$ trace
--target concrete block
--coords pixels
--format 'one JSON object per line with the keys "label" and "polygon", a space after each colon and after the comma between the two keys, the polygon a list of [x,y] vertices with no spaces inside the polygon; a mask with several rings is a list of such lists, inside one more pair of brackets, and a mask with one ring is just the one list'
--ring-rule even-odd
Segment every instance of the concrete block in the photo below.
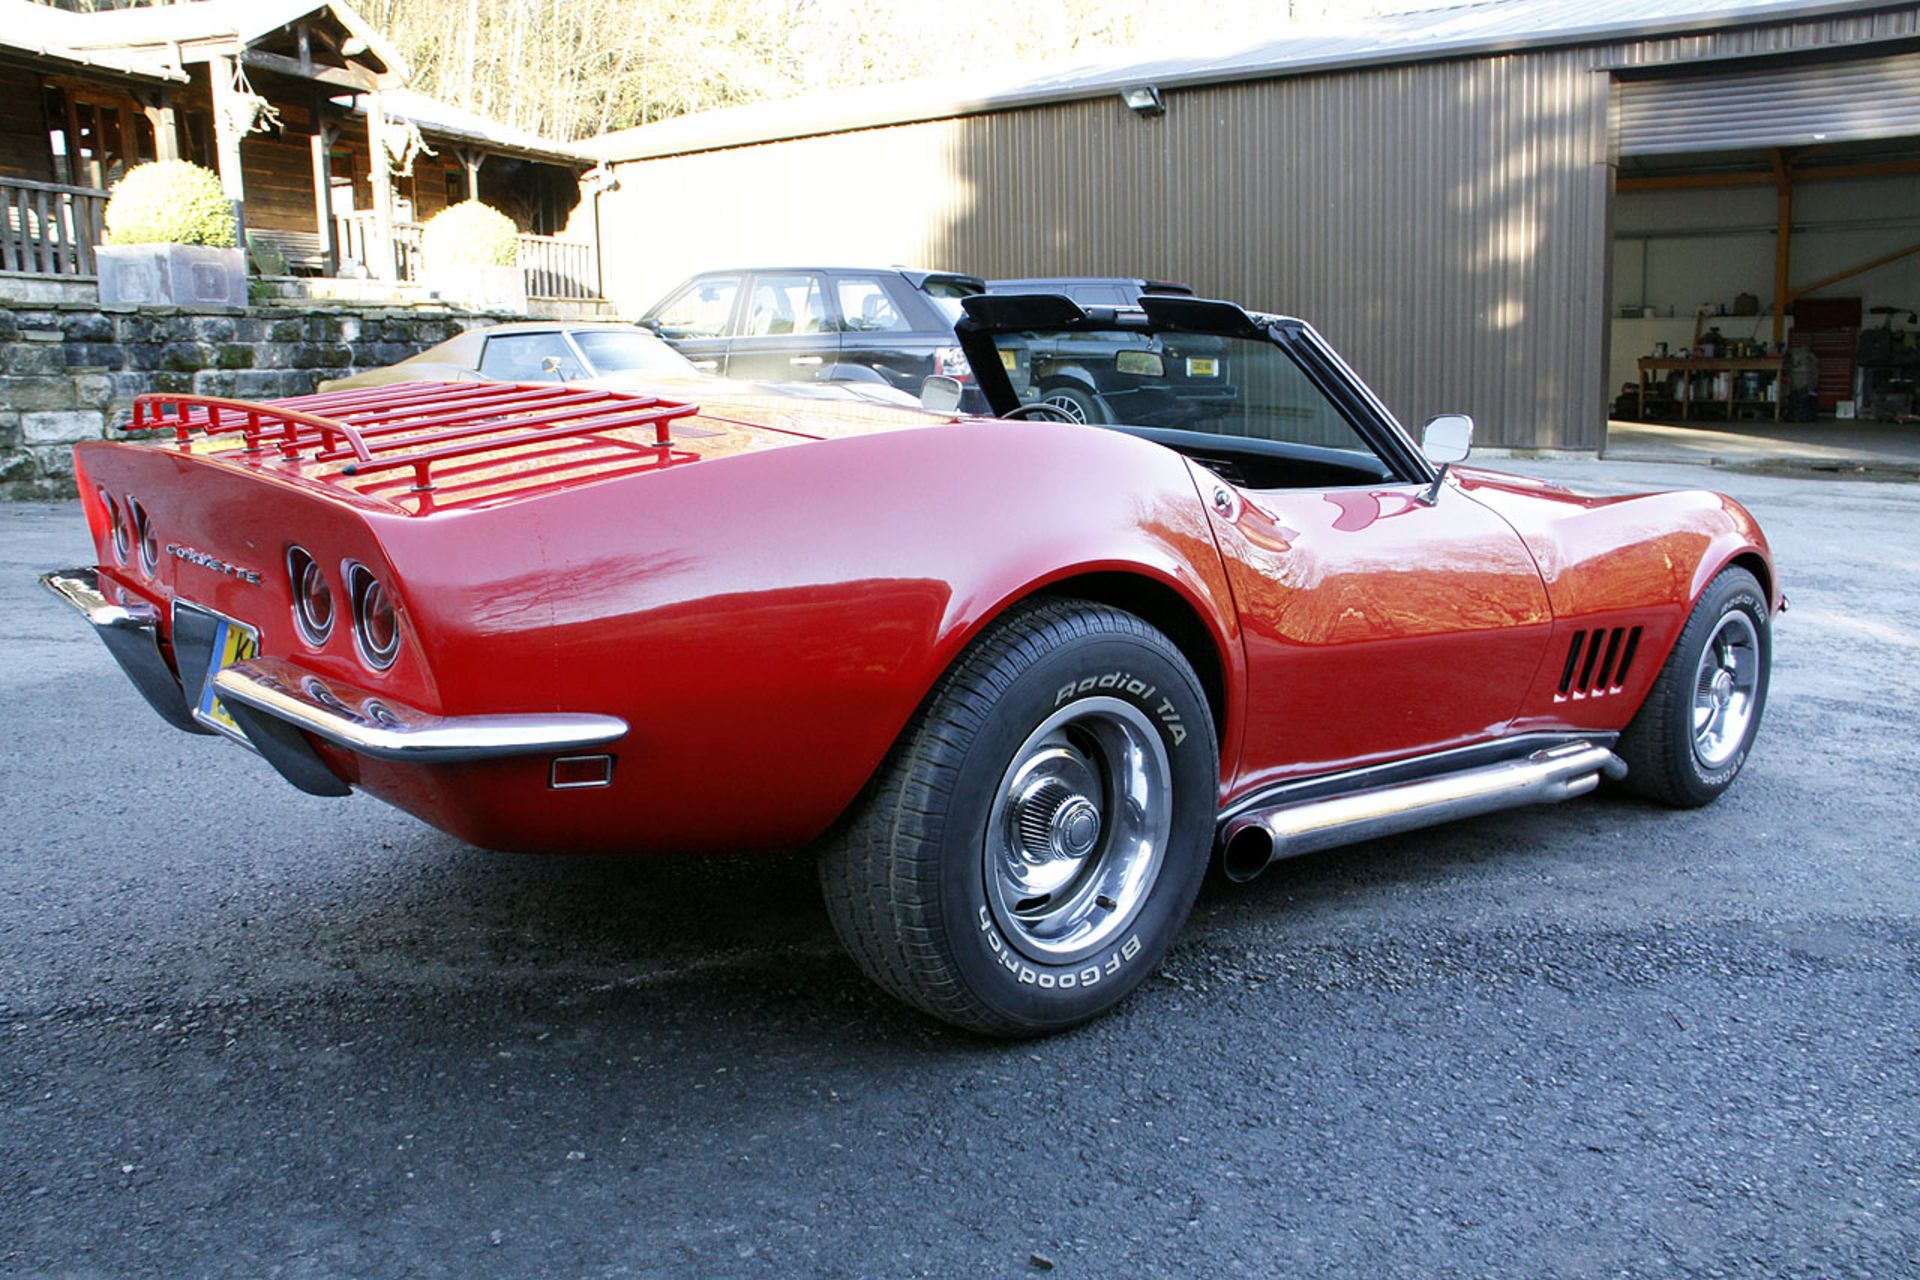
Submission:
{"label": "concrete block", "polygon": [[59,376],[11,377],[0,378],[0,408],[17,412],[67,410],[75,407],[76,399],[72,380],[63,374]]}
{"label": "concrete block", "polygon": [[67,341],[71,343],[112,343],[116,338],[115,324],[108,316],[97,313],[84,313],[67,318],[63,323],[62,328]]}
{"label": "concrete block", "polygon": [[216,364],[218,354],[215,348],[203,342],[171,342],[164,347],[161,357],[161,368],[177,372],[195,372]]}
{"label": "concrete block", "polygon": [[103,433],[103,416],[98,410],[65,411],[28,412],[20,415],[20,425],[23,442],[30,446],[64,444],[86,439],[99,439]]}
{"label": "concrete block", "polygon": [[99,410],[105,409],[113,397],[113,377],[105,372],[72,375],[77,407]]}
{"label": "concrete block", "polygon": [[17,341],[0,348],[0,366],[6,373],[19,376],[63,373],[66,363],[64,348],[60,344],[33,341]]}
{"label": "concrete block", "polygon": [[114,343],[69,342],[65,348],[66,362],[69,368],[76,366],[87,366],[110,369],[125,368],[127,361],[126,349]]}

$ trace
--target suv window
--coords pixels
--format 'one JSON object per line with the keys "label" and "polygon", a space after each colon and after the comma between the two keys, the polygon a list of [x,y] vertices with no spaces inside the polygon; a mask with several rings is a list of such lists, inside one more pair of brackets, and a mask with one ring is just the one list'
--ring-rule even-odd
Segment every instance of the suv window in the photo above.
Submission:
{"label": "suv window", "polygon": [[740,282],[739,276],[703,278],[693,281],[660,305],[655,315],[659,332],[670,338],[705,338],[722,336],[726,331]]}
{"label": "suv window", "polygon": [[[545,382],[576,379],[588,376],[562,335],[557,332],[497,336],[488,338],[479,366],[480,373],[489,378],[521,382]],[[558,360],[557,371],[548,371],[543,363],[550,358]]]}
{"label": "suv window", "polygon": [[980,290],[962,284],[957,281],[930,279],[923,286],[923,293],[930,299],[949,325],[956,323],[962,315],[962,300]]}
{"label": "suv window", "polygon": [[769,336],[818,333],[828,330],[826,311],[819,279],[811,275],[768,275],[755,278],[745,334],[752,336]]}
{"label": "suv window", "polygon": [[841,278],[836,281],[837,298],[846,331],[859,333],[908,331],[912,326],[901,313],[881,281],[873,278]]}

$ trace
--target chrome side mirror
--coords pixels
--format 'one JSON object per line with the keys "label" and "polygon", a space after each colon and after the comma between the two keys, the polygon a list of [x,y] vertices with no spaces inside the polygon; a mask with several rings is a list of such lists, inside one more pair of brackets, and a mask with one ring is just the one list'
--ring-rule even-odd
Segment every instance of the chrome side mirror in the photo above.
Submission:
{"label": "chrome side mirror", "polygon": [[963,389],[962,384],[954,377],[943,375],[933,375],[924,380],[919,399],[922,407],[935,412],[946,413],[956,412],[960,405]]}
{"label": "chrome side mirror", "polygon": [[1461,461],[1469,456],[1474,425],[1472,417],[1462,414],[1442,414],[1429,420],[1423,429],[1422,452],[1429,461],[1441,466]]}

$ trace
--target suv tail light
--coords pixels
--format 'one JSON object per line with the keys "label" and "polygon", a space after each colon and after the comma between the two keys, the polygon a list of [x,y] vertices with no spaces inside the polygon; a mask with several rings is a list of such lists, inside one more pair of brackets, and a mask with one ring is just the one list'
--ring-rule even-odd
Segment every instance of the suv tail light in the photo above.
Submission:
{"label": "suv tail light", "polygon": [[936,349],[934,356],[934,374],[947,376],[963,382],[972,382],[973,372],[962,348],[958,346],[947,346]]}

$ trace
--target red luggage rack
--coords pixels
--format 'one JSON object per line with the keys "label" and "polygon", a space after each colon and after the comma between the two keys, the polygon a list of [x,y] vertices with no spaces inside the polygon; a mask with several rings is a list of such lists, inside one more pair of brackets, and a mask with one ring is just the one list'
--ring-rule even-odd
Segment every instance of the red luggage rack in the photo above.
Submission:
{"label": "red luggage rack", "polygon": [[[596,388],[504,383],[457,384],[413,382],[261,402],[184,394],[156,393],[136,397],[129,429],[173,428],[177,445],[187,447],[196,431],[205,436],[239,433],[244,441],[243,455],[255,458],[304,459],[316,463],[342,462],[341,475],[357,476],[412,469],[411,494],[433,494],[435,464],[508,450],[514,462],[543,461],[545,465],[516,475],[522,482],[579,470],[584,464],[643,453],[651,467],[696,459],[695,453],[675,453],[672,423],[700,412],[697,404]],[[652,439],[608,438],[607,432],[650,427]],[[491,468],[503,460],[498,458],[460,471]],[[585,443],[601,447],[587,457],[579,455]],[[551,443],[554,447],[531,452],[528,447]]]}

